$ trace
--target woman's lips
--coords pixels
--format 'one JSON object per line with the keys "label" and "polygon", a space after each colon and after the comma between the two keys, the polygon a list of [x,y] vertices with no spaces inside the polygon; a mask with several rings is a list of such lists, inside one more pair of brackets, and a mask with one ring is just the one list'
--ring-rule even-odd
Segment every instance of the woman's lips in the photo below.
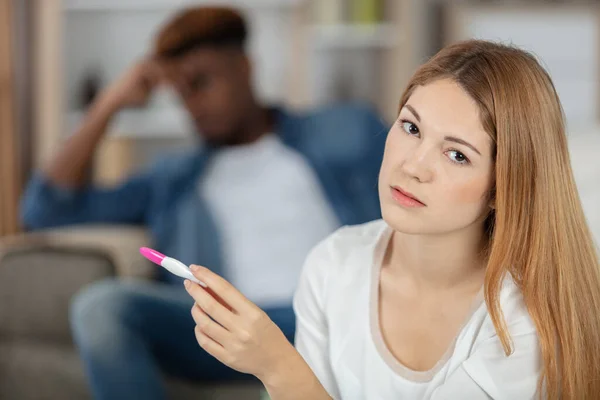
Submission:
{"label": "woman's lips", "polygon": [[392,197],[396,202],[405,207],[415,208],[420,207],[424,207],[427,206],[416,197],[410,193],[403,190],[399,187],[395,186],[391,186]]}

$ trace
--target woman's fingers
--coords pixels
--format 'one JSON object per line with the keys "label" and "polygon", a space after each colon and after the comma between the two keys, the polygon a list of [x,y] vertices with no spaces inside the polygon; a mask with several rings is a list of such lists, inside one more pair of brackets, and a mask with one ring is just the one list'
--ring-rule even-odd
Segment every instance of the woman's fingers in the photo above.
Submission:
{"label": "woman's fingers", "polygon": [[295,351],[282,332],[263,310],[247,299],[223,278],[202,267],[193,266],[189,268],[197,279],[207,284],[207,289],[186,279],[185,287],[196,303],[192,309],[192,315],[196,324],[195,331],[196,338],[200,346],[219,361],[241,372],[253,374],[257,376],[264,376],[268,373],[281,369],[282,359],[287,360],[290,348]]}
{"label": "woman's fingers", "polygon": [[215,341],[207,335],[203,333],[200,327],[196,326],[195,329],[195,334],[198,344],[206,351],[221,362],[226,365],[227,353],[224,347]]}
{"label": "woman's fingers", "polygon": [[235,315],[212,296],[203,288],[199,285],[186,279],[184,283],[186,289],[195,302],[205,313],[222,326],[229,331],[231,331],[235,328],[233,318]]}
{"label": "woman's fingers", "polygon": [[202,288],[206,291],[221,304],[227,309],[230,311],[233,311],[232,307],[228,304],[210,288],[208,287],[204,287]]}
{"label": "woman's fingers", "polygon": [[206,335],[216,342],[222,346],[226,346],[231,340],[231,334],[223,327],[213,320],[195,303],[191,311],[192,315],[197,327]]}
{"label": "woman's fingers", "polygon": [[196,278],[203,282],[218,296],[222,299],[238,313],[236,314],[242,314],[253,309],[255,306],[232,285],[227,281],[218,275],[203,266],[191,265],[190,269]]}

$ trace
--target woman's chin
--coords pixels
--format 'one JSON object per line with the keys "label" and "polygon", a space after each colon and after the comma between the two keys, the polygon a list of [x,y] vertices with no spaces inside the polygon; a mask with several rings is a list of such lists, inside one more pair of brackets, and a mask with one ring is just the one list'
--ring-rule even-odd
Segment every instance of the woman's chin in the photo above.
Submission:
{"label": "woman's chin", "polygon": [[431,231],[432,225],[427,223],[422,216],[407,215],[401,210],[387,210],[384,206],[382,209],[382,219],[395,231],[407,234],[415,235],[433,233]]}

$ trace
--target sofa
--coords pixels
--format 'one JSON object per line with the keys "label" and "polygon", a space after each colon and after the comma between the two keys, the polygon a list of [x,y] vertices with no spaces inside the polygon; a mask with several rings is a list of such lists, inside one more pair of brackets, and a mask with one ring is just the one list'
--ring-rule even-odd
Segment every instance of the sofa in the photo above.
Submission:
{"label": "sofa", "polygon": [[[81,364],[71,338],[68,319],[69,302],[72,296],[86,284],[111,276],[117,276],[121,279],[152,279],[157,267],[142,258],[138,249],[149,242],[146,233],[142,228],[125,226],[80,226],[71,228],[56,229],[0,239],[0,400],[24,400],[91,399]],[[179,381],[165,376],[170,399],[217,399],[222,400],[261,399],[261,387],[255,383],[236,383],[211,386]]]}

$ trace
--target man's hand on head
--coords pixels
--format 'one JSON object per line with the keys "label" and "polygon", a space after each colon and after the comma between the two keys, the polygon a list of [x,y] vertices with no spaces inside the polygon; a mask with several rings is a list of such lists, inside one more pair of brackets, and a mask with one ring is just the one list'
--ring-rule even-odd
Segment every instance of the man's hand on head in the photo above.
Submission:
{"label": "man's hand on head", "polygon": [[104,94],[104,100],[112,105],[116,109],[144,106],[148,101],[155,88],[161,84],[166,82],[164,69],[159,60],[151,58],[147,58],[140,61],[128,70],[117,80],[111,84]]}

